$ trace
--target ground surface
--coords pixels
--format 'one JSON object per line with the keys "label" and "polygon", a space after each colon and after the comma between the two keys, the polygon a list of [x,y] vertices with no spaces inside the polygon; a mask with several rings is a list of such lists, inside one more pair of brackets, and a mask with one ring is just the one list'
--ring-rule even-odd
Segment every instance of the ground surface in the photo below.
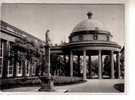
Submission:
{"label": "ground surface", "polygon": [[[61,92],[61,93],[65,91],[65,89],[67,93],[75,92],[79,92],[80,94],[80,92],[95,93],[119,93],[119,91],[114,88],[113,85],[119,83],[124,83],[124,80],[120,79],[121,80],[113,79],[106,79],[102,80],[96,79],[88,79],[87,82],[75,84],[60,86],[55,86],[56,93],[57,92]],[[38,92],[38,89],[41,87],[21,87],[19,88],[6,89],[2,91],[6,92]]]}

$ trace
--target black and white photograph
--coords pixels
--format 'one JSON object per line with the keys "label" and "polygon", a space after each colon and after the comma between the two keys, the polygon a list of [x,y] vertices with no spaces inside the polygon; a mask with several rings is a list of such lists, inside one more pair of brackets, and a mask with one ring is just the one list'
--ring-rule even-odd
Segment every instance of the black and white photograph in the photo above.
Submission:
{"label": "black and white photograph", "polygon": [[124,94],[126,90],[126,82],[125,72],[127,66],[125,63],[125,4],[91,4],[71,3],[67,4],[61,3],[3,3],[1,4],[0,37],[0,91],[4,92],[26,92],[49,93],[54,93],[52,94],[60,93],[65,94],[84,93],[82,94],[93,93],[97,94],[100,93],[105,93],[114,94],[112,93]]}

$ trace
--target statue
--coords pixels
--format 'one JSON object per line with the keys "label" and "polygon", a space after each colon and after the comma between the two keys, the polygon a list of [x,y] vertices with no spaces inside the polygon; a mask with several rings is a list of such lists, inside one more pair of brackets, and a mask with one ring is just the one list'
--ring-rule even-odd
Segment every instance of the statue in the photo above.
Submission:
{"label": "statue", "polygon": [[48,35],[49,31],[48,29],[45,34],[45,47],[44,45],[45,49],[45,53],[42,60],[42,67],[41,65],[42,69],[42,72],[40,73],[42,73],[40,77],[41,83],[41,89],[40,87],[39,91],[54,91],[53,77],[51,76],[50,71],[50,43],[49,45],[50,40]]}

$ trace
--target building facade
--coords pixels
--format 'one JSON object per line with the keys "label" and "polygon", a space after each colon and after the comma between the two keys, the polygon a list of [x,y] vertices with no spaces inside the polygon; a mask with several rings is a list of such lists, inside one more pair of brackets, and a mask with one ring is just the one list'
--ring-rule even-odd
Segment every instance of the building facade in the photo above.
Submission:
{"label": "building facade", "polygon": [[43,48],[44,42],[37,38],[15,27],[3,21],[1,21],[1,25],[0,42],[0,77],[1,79],[12,78],[27,77],[31,77],[36,76],[36,69],[38,69],[37,67],[40,62],[40,60],[41,56],[44,51]]}

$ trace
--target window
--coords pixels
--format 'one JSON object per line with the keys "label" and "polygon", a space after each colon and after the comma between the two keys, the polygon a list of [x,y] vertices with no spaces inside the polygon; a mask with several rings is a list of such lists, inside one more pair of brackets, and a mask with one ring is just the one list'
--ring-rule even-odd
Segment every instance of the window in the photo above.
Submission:
{"label": "window", "polygon": [[25,68],[26,72],[25,70],[27,76],[28,72],[28,62],[29,61],[25,60],[25,66],[26,70]]}
{"label": "window", "polygon": [[21,74],[22,70],[21,69],[21,64],[19,62],[18,70],[18,74]]}
{"label": "window", "polygon": [[27,59],[25,62],[25,69],[26,67],[25,72],[26,76],[29,76],[30,70],[30,63]]}
{"label": "window", "polygon": [[0,40],[0,77],[2,77],[3,64],[3,43],[1,39]]}
{"label": "window", "polygon": [[22,57],[23,53],[20,51],[17,52],[18,57],[18,61],[17,61],[16,65],[17,71],[16,69],[17,73],[16,71],[17,75],[18,76],[22,76],[22,72],[23,64]]}
{"label": "window", "polygon": [[15,60],[11,59],[8,61],[8,77],[14,76],[13,75],[13,71],[14,61]]}
{"label": "window", "polygon": [[32,65],[32,75],[35,75],[36,66],[36,62],[35,61]]}
{"label": "window", "polygon": [[9,77],[13,76],[13,72],[14,62],[14,58],[12,53],[14,52],[11,50],[12,46],[12,43],[9,43],[8,46],[9,47],[8,50],[9,50],[8,54],[10,58],[8,61],[8,77]]}
{"label": "window", "polygon": [[17,76],[22,76],[22,69],[21,62],[17,62],[16,66],[17,70]]}

